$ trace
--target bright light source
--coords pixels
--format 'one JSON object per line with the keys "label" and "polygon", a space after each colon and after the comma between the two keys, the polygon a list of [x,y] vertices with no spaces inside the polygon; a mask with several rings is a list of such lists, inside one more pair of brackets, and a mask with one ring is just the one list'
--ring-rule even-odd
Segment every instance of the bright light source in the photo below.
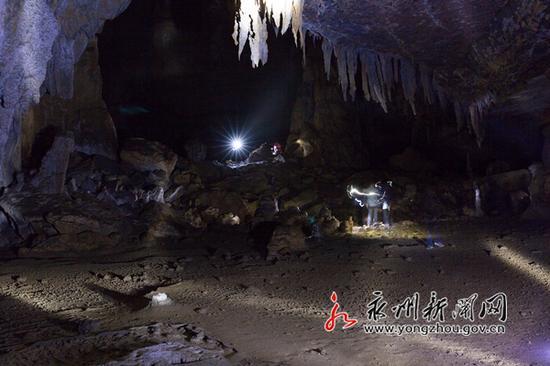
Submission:
{"label": "bright light source", "polygon": [[253,143],[253,139],[249,131],[239,128],[233,127],[228,130],[220,131],[220,149],[222,147],[226,154],[224,159],[230,158],[239,160],[247,156],[250,151],[249,150]]}
{"label": "bright light source", "polygon": [[232,151],[234,152],[238,152],[242,150],[244,148],[244,144],[243,139],[239,137],[236,137],[231,139],[231,143],[230,143]]}

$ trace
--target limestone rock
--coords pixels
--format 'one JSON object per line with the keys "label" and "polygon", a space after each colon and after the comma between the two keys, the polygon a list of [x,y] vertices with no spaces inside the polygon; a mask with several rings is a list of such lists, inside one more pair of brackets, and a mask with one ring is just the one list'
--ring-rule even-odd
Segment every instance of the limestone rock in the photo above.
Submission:
{"label": "limestone rock", "polygon": [[125,141],[120,154],[121,159],[138,170],[144,172],[151,172],[157,170],[161,170],[165,172],[167,176],[171,175],[176,165],[178,156],[165,146],[160,143],[146,140],[141,138],[133,138]]}
{"label": "limestone rock", "polygon": [[142,237],[142,239],[145,243],[152,244],[161,239],[176,239],[188,237],[193,231],[186,218],[184,212],[175,209],[163,204],[155,203],[148,204],[141,215],[141,219],[145,222],[146,231]]}
{"label": "limestone rock", "polygon": [[0,76],[0,85],[2,104],[0,111],[0,186],[5,186],[10,183],[14,170],[18,170],[21,165],[20,147],[22,137],[20,121],[24,114],[32,104],[37,104],[41,96],[47,91],[52,95],[56,95],[66,98],[71,98],[73,93],[74,66],[81,56],[89,41],[101,28],[106,19],[111,19],[124,11],[131,0],[91,0],[76,2],[47,2],[11,1],[3,4],[2,13],[5,22],[0,23],[0,33],[5,37],[0,43],[0,63],[3,71]]}
{"label": "limestone rock", "polygon": [[46,95],[41,98],[40,103],[32,107],[25,116],[22,122],[22,161],[27,164],[33,157],[34,146],[42,133],[48,129],[54,129],[62,133],[69,131],[73,133],[75,140],[75,150],[90,155],[101,155],[113,159],[117,159],[118,146],[117,135],[113,121],[102,98],[102,77],[99,67],[97,39],[92,39],[87,46],[80,61],[74,66],[74,88],[72,97],[68,99],[53,95]]}
{"label": "limestone rock", "polygon": [[531,174],[528,169],[523,169],[494,175],[491,176],[486,179],[486,183],[490,185],[495,185],[504,190],[510,192],[528,188],[530,184],[531,180]]}
{"label": "limestone rock", "polygon": [[529,207],[522,217],[526,219],[533,219],[548,220],[550,217],[550,172],[541,164],[534,164],[528,168],[533,178],[529,187],[529,191],[531,202]]}
{"label": "limestone rock", "polygon": [[300,226],[292,226],[283,225],[276,227],[268,246],[268,258],[277,258],[292,253],[305,251],[307,247],[305,243],[305,236]]}
{"label": "limestone rock", "polygon": [[210,208],[210,207],[219,209],[221,215],[229,213],[233,213],[243,219],[251,215],[246,204],[240,195],[232,192],[216,191],[204,191],[196,198],[195,203],[196,207],[203,208]]}
{"label": "limestone rock", "polygon": [[131,226],[125,217],[124,213],[112,205],[99,201],[92,197],[84,196],[74,200],[65,195],[27,192],[4,195],[0,201],[0,209],[9,219],[21,240],[31,242],[32,247],[40,247],[42,251],[53,251],[57,249],[84,250],[105,247],[116,243],[118,239],[114,239],[113,234],[127,232]]}
{"label": "limestone rock", "polygon": [[31,184],[43,193],[56,194],[63,193],[64,191],[66,177],[69,160],[71,154],[74,150],[74,138],[70,135],[63,136],[57,136],[54,141],[52,146],[42,160],[39,172],[33,179]]}
{"label": "limestone rock", "polygon": [[255,163],[271,161],[273,158],[270,145],[264,142],[261,146],[251,152],[246,160],[247,163]]}

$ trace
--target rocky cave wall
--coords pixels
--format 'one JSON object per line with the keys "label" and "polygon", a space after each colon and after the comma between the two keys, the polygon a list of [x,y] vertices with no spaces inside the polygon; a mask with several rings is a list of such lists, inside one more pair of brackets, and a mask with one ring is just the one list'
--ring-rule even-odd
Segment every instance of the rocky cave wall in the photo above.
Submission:
{"label": "rocky cave wall", "polygon": [[118,155],[118,144],[115,126],[102,97],[102,79],[98,61],[98,52],[97,41],[94,37],[90,42],[79,61],[75,66],[74,77],[73,97],[69,99],[47,94],[42,97],[40,103],[32,107],[26,114],[22,122],[23,130],[21,138],[21,156],[24,167],[31,169],[38,169],[45,153],[51,146],[55,135],[68,134],[75,140],[75,150],[89,155],[101,155],[116,160]]}
{"label": "rocky cave wall", "polygon": [[41,97],[46,94],[70,99],[73,95],[75,65],[105,21],[119,15],[129,4],[131,0],[97,0],[81,1],[77,4],[69,0],[54,1],[50,0],[2,0],[0,4],[1,11],[0,20],[0,186],[7,186],[13,179],[13,173],[21,169],[21,153],[22,137],[27,127],[21,125],[22,118],[31,105],[38,104]]}

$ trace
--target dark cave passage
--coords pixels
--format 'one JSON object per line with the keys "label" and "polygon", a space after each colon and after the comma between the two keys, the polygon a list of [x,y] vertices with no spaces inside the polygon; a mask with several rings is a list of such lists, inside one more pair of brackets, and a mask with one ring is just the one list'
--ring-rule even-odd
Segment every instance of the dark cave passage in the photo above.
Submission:
{"label": "dark cave passage", "polygon": [[132,3],[126,12],[106,25],[99,38],[100,65],[104,81],[103,95],[115,122],[120,138],[143,137],[165,143],[179,153],[185,154],[184,143],[198,139],[209,146],[212,159],[221,157],[217,148],[228,130],[249,131],[255,143],[285,141],[289,131],[291,111],[302,73],[301,54],[290,34],[277,37],[272,33],[270,62],[263,68],[251,69],[246,53],[239,62],[231,34],[233,29],[235,6],[232,1],[163,1],[137,0]]}

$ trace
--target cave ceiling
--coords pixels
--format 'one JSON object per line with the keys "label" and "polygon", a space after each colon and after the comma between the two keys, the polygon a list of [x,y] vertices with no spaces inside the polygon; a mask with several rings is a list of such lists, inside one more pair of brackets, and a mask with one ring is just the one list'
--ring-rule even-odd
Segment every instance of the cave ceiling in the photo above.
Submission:
{"label": "cave ceiling", "polygon": [[309,31],[327,38],[334,43],[343,43],[355,48],[368,48],[381,53],[395,54],[409,58],[434,70],[440,82],[453,93],[465,98],[475,98],[490,91],[498,95],[507,95],[522,87],[527,80],[542,74],[550,67],[550,13],[548,9],[550,2],[541,0],[496,0],[490,1],[468,0],[381,0],[375,1],[353,0],[304,0],[303,27]]}

